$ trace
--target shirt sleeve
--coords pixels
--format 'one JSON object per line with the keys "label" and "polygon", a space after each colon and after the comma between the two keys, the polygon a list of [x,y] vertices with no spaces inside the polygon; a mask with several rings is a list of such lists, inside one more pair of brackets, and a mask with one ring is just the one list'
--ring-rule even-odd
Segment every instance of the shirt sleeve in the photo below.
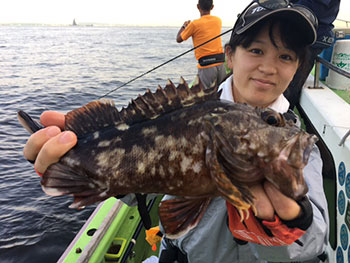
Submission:
{"label": "shirt sleeve", "polygon": [[181,38],[185,41],[186,40],[194,34],[194,27],[195,27],[193,22],[192,22],[189,24],[188,25],[181,34]]}

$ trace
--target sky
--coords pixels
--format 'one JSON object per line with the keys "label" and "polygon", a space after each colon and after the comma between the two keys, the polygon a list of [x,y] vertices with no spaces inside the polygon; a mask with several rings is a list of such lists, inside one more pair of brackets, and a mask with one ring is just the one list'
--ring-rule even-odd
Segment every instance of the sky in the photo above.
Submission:
{"label": "sky", "polygon": [[[71,24],[74,18],[77,23],[103,24],[148,25],[181,26],[184,21],[199,18],[199,13],[196,7],[198,0],[95,0],[2,0],[0,11],[0,23],[29,23],[52,24]],[[224,26],[232,27],[239,12],[243,10],[246,5],[250,3],[250,0],[214,0],[214,7],[212,14],[221,17]],[[350,0],[341,0],[341,6],[338,18],[346,20],[350,20]]]}

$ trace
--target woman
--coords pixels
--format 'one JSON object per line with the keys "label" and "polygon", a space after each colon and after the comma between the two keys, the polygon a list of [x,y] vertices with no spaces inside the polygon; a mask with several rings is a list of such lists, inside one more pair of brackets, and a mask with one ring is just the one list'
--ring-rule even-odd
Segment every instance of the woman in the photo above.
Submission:
{"label": "woman", "polygon": [[[160,262],[174,262],[169,255],[174,255],[174,249],[179,256],[178,262],[260,262],[265,261],[282,262],[295,261],[318,262],[318,257],[324,253],[328,238],[328,215],[326,199],[322,190],[322,163],[318,149],[315,147],[304,170],[304,176],[309,188],[308,196],[297,202],[285,196],[269,183],[252,187],[252,191],[255,197],[256,214],[250,213],[250,217],[242,222],[237,218],[237,210],[220,198],[215,198],[197,226],[184,236],[175,240],[163,239]],[[273,9],[267,9],[253,1],[242,13],[235,24],[230,41],[225,49],[228,64],[234,73],[219,87],[223,90],[220,98],[259,107],[270,107],[284,114],[288,110],[289,104],[283,94],[296,71],[306,59],[307,46],[316,40],[315,22],[314,17],[308,10],[298,7],[273,5]],[[64,116],[56,112],[45,112],[41,117],[42,124],[48,127],[33,134],[28,141],[24,149],[24,155],[29,160],[35,160],[35,170],[42,174],[49,165],[55,162],[76,143],[76,136],[71,132],[61,132],[59,127],[64,127]],[[263,2],[275,4],[277,0]]]}

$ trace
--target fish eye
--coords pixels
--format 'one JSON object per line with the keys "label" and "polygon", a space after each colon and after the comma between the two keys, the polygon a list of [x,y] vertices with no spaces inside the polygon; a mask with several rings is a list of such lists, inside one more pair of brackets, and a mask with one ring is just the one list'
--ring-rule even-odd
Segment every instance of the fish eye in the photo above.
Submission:
{"label": "fish eye", "polygon": [[263,120],[268,124],[274,126],[281,127],[279,126],[284,126],[284,122],[282,117],[281,114],[270,109],[266,109],[268,110],[262,112],[261,115],[262,120]]}
{"label": "fish eye", "polygon": [[268,116],[266,120],[266,122],[270,125],[274,125],[274,126],[278,124],[278,120],[274,117],[276,116]]}

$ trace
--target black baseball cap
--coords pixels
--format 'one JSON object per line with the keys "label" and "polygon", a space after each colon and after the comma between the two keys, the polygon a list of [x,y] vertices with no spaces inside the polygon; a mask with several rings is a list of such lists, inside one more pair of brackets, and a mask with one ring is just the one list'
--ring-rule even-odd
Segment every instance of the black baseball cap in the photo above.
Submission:
{"label": "black baseball cap", "polygon": [[238,35],[243,33],[250,28],[259,22],[267,18],[272,16],[276,16],[287,17],[290,22],[294,24],[301,32],[300,32],[305,40],[305,44],[310,45],[316,42],[317,37],[317,33],[316,31],[318,24],[317,18],[315,16],[312,11],[303,6],[299,5],[289,5],[281,7],[275,6],[274,9],[267,8],[253,1],[238,17],[233,29],[232,35],[236,34]]}

